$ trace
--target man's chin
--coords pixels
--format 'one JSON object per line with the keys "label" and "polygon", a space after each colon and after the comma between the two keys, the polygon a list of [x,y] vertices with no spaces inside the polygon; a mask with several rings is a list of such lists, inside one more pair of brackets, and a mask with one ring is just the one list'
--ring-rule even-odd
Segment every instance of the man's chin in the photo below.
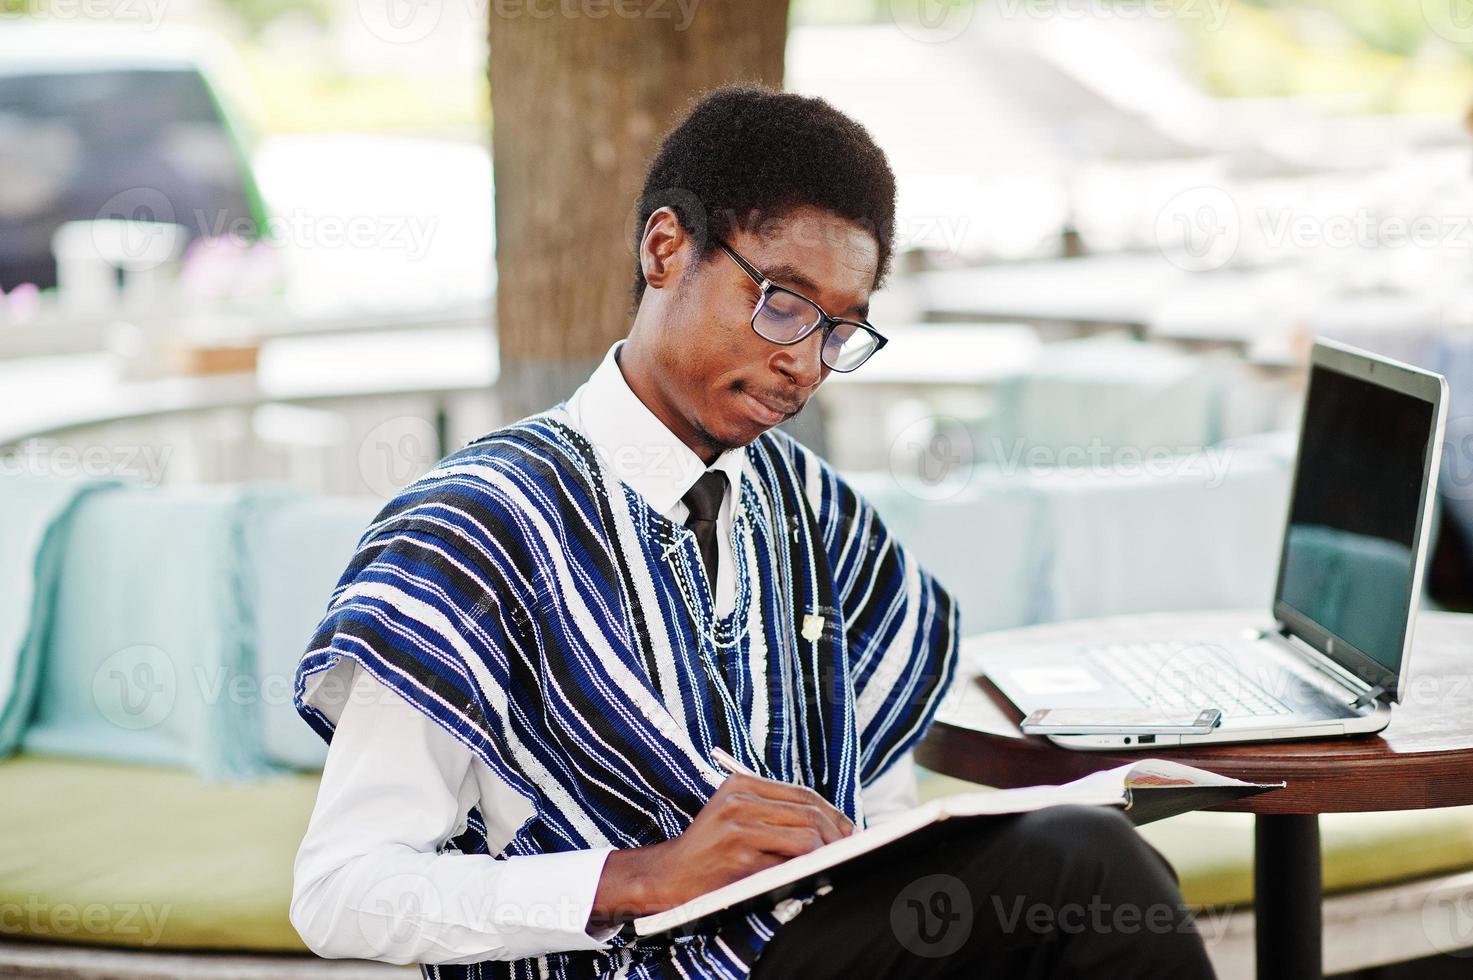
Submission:
{"label": "man's chin", "polygon": [[770,427],[761,425],[750,419],[737,418],[729,420],[719,431],[707,431],[705,435],[708,443],[718,454],[733,449],[745,447],[754,441]]}

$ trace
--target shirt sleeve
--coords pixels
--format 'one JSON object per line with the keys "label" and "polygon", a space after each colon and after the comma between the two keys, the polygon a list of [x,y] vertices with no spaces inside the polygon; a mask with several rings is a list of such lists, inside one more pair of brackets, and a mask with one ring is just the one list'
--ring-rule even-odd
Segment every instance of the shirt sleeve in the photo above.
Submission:
{"label": "shirt sleeve", "polygon": [[866,824],[872,826],[913,808],[918,805],[918,790],[913,751],[909,751],[896,760],[895,764],[872,782],[861,789]]}
{"label": "shirt sleeve", "polygon": [[306,944],[321,957],[379,960],[399,964],[463,964],[495,959],[521,959],[555,951],[605,949],[617,926],[590,934],[585,930],[605,860],[612,847],[503,859],[436,850],[462,827],[465,811],[461,791],[477,761],[472,752],[364,670],[350,664],[355,676],[328,752],[316,803],[295,861],[290,920]]}

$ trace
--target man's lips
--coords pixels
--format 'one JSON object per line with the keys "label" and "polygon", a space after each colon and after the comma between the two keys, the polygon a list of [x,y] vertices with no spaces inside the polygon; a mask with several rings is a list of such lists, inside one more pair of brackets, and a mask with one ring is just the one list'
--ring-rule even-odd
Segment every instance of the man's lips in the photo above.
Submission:
{"label": "man's lips", "polygon": [[742,388],[740,393],[754,410],[755,417],[769,425],[775,425],[796,414],[802,405],[793,406],[785,402],[758,395],[748,389]]}

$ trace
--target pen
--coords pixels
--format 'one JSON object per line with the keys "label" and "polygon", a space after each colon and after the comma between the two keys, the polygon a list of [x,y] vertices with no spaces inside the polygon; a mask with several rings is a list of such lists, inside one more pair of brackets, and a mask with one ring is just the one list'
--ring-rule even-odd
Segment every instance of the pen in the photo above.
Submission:
{"label": "pen", "polygon": [[758,773],[746,766],[725,750],[719,746],[714,746],[711,753],[719,765],[730,773],[747,775],[762,778]]}

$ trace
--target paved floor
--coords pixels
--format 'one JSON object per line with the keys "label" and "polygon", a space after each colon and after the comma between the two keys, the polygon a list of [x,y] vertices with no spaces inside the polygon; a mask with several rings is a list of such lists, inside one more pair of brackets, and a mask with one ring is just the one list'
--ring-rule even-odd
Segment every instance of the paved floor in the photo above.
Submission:
{"label": "paved floor", "polygon": [[0,941],[0,975],[10,980],[99,980],[270,980],[403,980],[420,975],[416,966],[399,967],[362,961],[328,960],[302,955],[251,955],[203,952],[153,951],[21,941]]}

